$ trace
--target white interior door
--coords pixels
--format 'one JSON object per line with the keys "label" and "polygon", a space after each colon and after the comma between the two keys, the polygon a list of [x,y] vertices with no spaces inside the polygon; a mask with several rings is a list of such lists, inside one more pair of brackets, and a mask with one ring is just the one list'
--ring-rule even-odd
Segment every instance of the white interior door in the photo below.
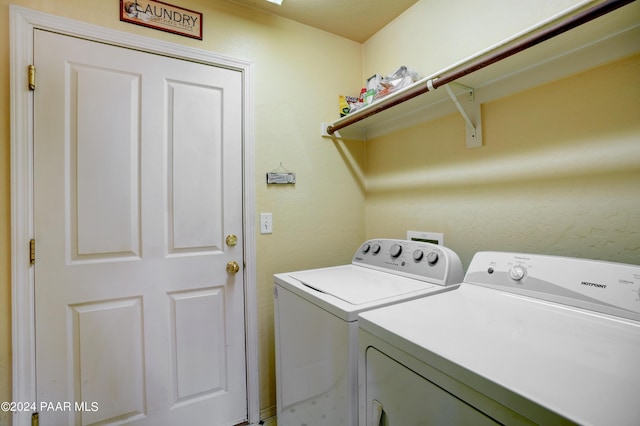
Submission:
{"label": "white interior door", "polygon": [[[42,426],[67,424],[232,425],[247,419],[242,232],[242,77],[240,72],[102,44],[36,29],[34,51],[38,79],[34,99],[34,213],[37,256],[35,275],[37,396]],[[238,274],[228,273],[225,266],[233,260],[241,266]],[[237,235],[237,245],[225,244],[227,235]],[[71,409],[61,409],[43,404],[69,403]]]}

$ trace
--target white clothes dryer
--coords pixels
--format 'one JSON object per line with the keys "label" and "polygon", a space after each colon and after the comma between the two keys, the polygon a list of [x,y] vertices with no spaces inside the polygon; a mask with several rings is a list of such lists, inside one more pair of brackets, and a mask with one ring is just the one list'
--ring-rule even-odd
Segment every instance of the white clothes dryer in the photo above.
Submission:
{"label": "white clothes dryer", "polygon": [[528,424],[640,425],[640,375],[637,370],[640,357],[640,266],[580,259],[515,253],[481,252],[475,255],[459,288],[455,291],[362,313],[359,322],[359,354],[360,426]]}
{"label": "white clothes dryer", "polygon": [[351,264],[325,268],[278,274],[274,275],[274,306],[276,349],[276,378],[278,426],[302,425],[315,426],[352,426],[358,423],[357,374],[357,356],[358,314],[363,311],[452,290],[458,287],[464,275],[459,257],[451,250],[445,247],[416,241],[378,239],[365,242],[355,253]]}

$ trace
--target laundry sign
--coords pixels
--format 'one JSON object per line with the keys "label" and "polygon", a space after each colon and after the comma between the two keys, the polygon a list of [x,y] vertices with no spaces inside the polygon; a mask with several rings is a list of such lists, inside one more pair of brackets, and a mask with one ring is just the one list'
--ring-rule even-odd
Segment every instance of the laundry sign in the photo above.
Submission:
{"label": "laundry sign", "polygon": [[177,34],[197,39],[202,40],[202,13],[182,8],[158,1],[150,0],[120,0],[120,20],[126,22]]}

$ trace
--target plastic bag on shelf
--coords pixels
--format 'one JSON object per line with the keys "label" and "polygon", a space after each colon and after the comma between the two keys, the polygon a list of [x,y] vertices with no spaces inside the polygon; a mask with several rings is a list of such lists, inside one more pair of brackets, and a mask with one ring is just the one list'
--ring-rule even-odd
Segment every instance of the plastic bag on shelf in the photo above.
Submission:
{"label": "plastic bag on shelf", "polygon": [[381,79],[380,83],[381,89],[377,91],[375,99],[381,98],[397,91],[412,84],[419,79],[418,73],[409,69],[405,66],[401,66],[393,73]]}

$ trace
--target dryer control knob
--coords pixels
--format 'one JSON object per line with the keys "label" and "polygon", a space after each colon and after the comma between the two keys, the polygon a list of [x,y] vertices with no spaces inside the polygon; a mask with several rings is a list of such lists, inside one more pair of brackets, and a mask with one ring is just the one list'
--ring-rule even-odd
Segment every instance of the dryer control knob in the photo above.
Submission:
{"label": "dryer control knob", "polygon": [[370,249],[370,245],[367,243],[365,243],[361,248],[361,252],[364,254],[368,253]]}
{"label": "dryer control knob", "polygon": [[395,258],[396,257],[398,257],[402,252],[402,246],[401,246],[398,244],[393,244],[391,248],[390,249],[390,255]]}
{"label": "dryer control knob", "polygon": [[381,248],[379,244],[375,244],[372,246],[372,250],[373,254],[378,254],[380,252]]}
{"label": "dryer control knob", "polygon": [[508,273],[510,278],[516,281],[519,281],[523,279],[525,275],[525,268],[521,266],[517,265],[510,267],[509,273]]}
{"label": "dryer control knob", "polygon": [[413,252],[413,258],[415,261],[419,261],[423,259],[424,255],[423,251],[419,249],[418,249]]}
{"label": "dryer control knob", "polygon": [[433,251],[427,255],[427,262],[431,265],[433,265],[437,263],[439,259],[439,256],[437,252]]}

